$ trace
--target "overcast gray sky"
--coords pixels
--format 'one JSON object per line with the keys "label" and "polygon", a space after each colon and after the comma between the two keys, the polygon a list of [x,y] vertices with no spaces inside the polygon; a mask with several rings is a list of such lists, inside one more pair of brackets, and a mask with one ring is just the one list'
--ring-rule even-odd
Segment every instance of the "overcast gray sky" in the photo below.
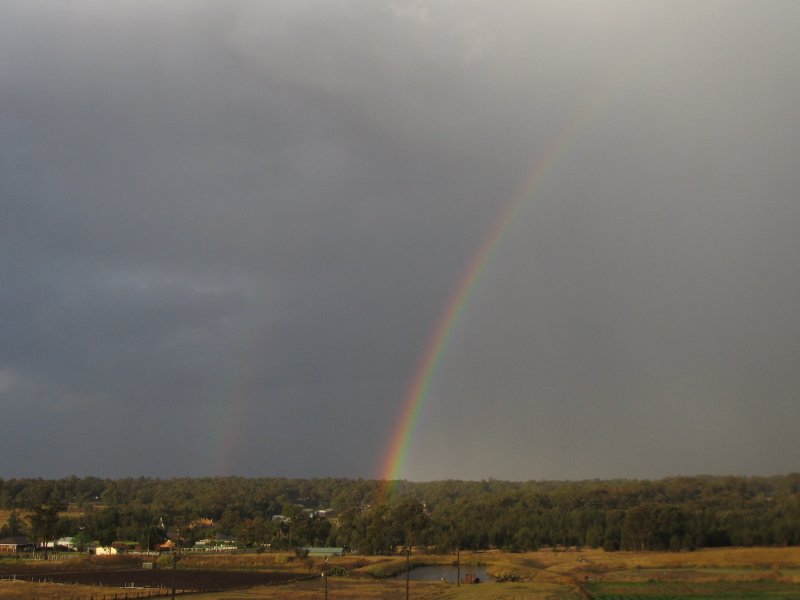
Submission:
{"label": "overcast gray sky", "polygon": [[414,372],[454,289],[498,216],[558,142],[565,142],[507,228],[451,335],[412,440],[405,478],[565,479],[708,474],[775,474],[798,470],[800,401],[800,8],[797,2],[390,1],[57,1],[5,0],[0,12],[0,477],[88,475],[378,476]]}

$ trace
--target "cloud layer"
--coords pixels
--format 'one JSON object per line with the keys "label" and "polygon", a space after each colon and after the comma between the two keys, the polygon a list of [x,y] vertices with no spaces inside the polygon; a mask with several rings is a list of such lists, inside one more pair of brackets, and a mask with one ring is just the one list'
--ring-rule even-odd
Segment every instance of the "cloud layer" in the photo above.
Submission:
{"label": "cloud layer", "polygon": [[5,2],[0,9],[0,390],[3,410],[0,476],[219,474],[376,477],[417,363],[451,294],[499,213],[566,131],[579,124],[500,242],[445,351],[410,450],[407,478],[575,478],[707,473],[768,474],[796,470],[800,341],[799,141],[798,7],[790,2],[625,3],[469,2]]}

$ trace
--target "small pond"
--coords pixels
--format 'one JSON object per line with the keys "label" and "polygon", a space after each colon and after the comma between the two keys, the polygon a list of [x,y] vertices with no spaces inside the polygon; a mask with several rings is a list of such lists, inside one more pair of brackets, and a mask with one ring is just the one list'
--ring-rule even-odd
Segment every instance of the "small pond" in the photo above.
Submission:
{"label": "small pond", "polygon": [[[458,571],[456,566],[446,565],[433,565],[414,568],[410,572],[409,579],[417,581],[439,581],[444,580],[452,583],[456,583]],[[467,573],[479,578],[481,582],[487,582],[495,580],[487,574],[485,566],[467,565],[462,564],[460,569],[461,579],[463,584]],[[404,572],[393,577],[396,579],[406,579],[406,573]]]}

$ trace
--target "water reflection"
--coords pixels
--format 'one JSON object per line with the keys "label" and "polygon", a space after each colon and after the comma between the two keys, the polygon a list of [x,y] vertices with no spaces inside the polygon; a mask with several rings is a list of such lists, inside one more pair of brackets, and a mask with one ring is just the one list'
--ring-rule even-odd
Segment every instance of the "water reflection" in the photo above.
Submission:
{"label": "water reflection", "polygon": [[[456,583],[458,571],[456,566],[444,565],[433,565],[415,568],[410,571],[409,578],[416,581],[439,581],[443,580],[452,583]],[[480,582],[494,581],[494,579],[487,574],[485,566],[467,565],[461,565],[461,580],[463,584],[469,581],[469,576],[480,579]],[[397,579],[406,579],[406,573],[400,573],[393,578]]]}

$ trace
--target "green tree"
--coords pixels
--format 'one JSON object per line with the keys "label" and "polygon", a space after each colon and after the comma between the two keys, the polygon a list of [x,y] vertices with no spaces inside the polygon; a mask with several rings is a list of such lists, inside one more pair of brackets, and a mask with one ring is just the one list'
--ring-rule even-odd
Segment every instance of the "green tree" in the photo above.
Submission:
{"label": "green tree", "polygon": [[163,529],[153,525],[149,525],[141,529],[138,538],[139,545],[147,551],[150,551],[158,545],[164,542],[166,540]]}
{"label": "green tree", "polygon": [[82,552],[92,543],[92,539],[90,535],[84,531],[82,529],[79,533],[73,536],[73,544],[77,550],[77,551]]}
{"label": "green tree", "polygon": [[381,504],[362,514],[361,517],[363,519],[365,527],[364,535],[359,544],[359,551],[368,554],[390,554],[394,547],[392,525],[388,513],[388,506]]}
{"label": "green tree", "polygon": [[622,545],[628,549],[639,550],[649,550],[653,549],[662,550],[670,549],[676,551],[681,549],[686,531],[685,523],[686,519],[682,510],[675,506],[648,503],[632,508],[627,512],[622,529]]}
{"label": "green tree", "polygon": [[273,529],[270,522],[266,520],[263,516],[259,515],[255,519],[251,521],[250,534],[254,543],[262,550],[267,544],[271,536]]}
{"label": "green tree", "polygon": [[48,559],[48,548],[47,543],[55,539],[59,520],[59,512],[65,509],[65,505],[58,501],[51,501],[51,502],[37,506],[28,518],[34,540],[40,542],[44,548],[44,558]]}
{"label": "green tree", "polygon": [[655,526],[653,511],[651,505],[642,505],[630,509],[626,514],[622,529],[622,546],[627,549],[634,550],[643,551],[652,547],[652,543]]}
{"label": "green tree", "polygon": [[423,534],[427,529],[430,523],[430,519],[426,513],[424,507],[421,503],[409,498],[405,498],[396,506],[392,509],[391,514],[393,540],[398,542],[404,542],[408,547]]}
{"label": "green tree", "polygon": [[287,537],[287,546],[290,548],[300,547],[308,544],[312,535],[312,530],[311,517],[303,507],[293,503],[286,503],[283,508],[283,515],[287,518],[286,525],[288,526]]}

